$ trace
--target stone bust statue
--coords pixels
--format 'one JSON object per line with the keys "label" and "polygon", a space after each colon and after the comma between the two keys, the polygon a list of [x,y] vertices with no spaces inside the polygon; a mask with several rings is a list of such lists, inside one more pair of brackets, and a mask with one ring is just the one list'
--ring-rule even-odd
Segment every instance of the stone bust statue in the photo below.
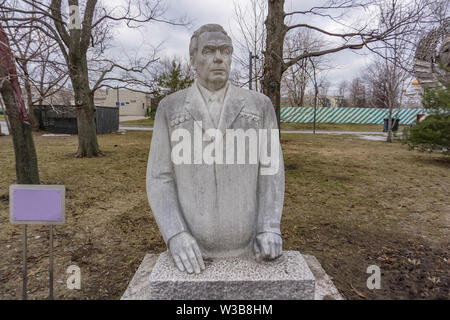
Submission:
{"label": "stone bust statue", "polygon": [[[189,48],[190,62],[198,77],[192,86],[167,96],[160,102],[156,114],[147,170],[147,192],[150,205],[158,226],[176,265],[180,271],[200,273],[205,267],[203,258],[219,258],[245,256],[254,256],[258,259],[272,260],[281,255],[282,247],[280,225],[284,196],[284,169],[276,116],[270,99],[261,93],[236,87],[228,82],[233,50],[231,39],[220,25],[210,24],[201,27],[192,34]],[[273,133],[269,136],[263,134],[269,132]],[[270,146],[270,155],[266,153]]]}

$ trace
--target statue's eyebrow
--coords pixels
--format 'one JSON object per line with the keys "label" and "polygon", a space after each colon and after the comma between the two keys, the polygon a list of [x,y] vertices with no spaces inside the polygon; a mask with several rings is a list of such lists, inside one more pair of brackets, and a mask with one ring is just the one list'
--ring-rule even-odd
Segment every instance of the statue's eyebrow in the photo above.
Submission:
{"label": "statue's eyebrow", "polygon": [[203,50],[207,49],[208,50],[215,50],[219,48],[220,49],[225,49],[233,47],[229,44],[225,44],[217,45],[208,44],[203,47]]}

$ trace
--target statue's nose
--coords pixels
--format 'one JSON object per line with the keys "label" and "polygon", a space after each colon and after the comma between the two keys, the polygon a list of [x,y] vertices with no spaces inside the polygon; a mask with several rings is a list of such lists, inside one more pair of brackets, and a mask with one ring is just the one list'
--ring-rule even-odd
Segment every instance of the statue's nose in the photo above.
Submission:
{"label": "statue's nose", "polygon": [[219,49],[218,48],[215,52],[214,57],[214,62],[222,62],[223,60],[222,54],[221,53]]}

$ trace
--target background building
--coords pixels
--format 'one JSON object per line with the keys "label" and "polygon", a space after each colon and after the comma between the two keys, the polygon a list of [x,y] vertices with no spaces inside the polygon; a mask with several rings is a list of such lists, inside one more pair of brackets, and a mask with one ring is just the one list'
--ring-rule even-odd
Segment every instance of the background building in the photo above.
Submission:
{"label": "background building", "polygon": [[149,93],[138,92],[127,89],[101,89],[96,91],[95,95],[94,100],[95,105],[104,106],[111,106],[109,107],[119,106],[119,116],[145,116],[147,108],[150,108],[151,98]]}
{"label": "background building", "polygon": [[[94,103],[96,106],[109,107],[114,107],[119,106],[119,115],[124,116],[145,116],[147,108],[150,108],[152,100],[150,93],[137,92],[127,89],[99,89],[95,92],[94,99]],[[62,88],[52,95],[39,99],[39,93],[32,87],[32,98],[36,105],[63,105],[67,106],[75,104],[73,89],[71,88]]]}

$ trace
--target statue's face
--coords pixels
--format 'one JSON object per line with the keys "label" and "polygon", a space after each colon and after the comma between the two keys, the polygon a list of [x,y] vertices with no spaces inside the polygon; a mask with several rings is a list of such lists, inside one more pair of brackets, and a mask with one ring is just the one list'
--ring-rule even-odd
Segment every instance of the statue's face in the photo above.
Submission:
{"label": "statue's face", "polygon": [[205,87],[211,90],[217,90],[223,87],[228,79],[230,71],[233,47],[230,41],[222,32],[205,32],[200,35],[198,39],[197,53],[191,58],[191,63],[197,73],[200,84]]}

